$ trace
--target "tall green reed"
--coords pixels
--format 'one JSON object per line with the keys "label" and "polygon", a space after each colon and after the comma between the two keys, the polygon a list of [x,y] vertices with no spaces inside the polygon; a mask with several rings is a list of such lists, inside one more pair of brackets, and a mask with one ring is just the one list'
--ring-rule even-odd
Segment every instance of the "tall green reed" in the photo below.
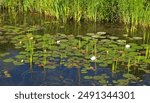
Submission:
{"label": "tall green reed", "polygon": [[149,26],[150,22],[150,2],[147,0],[4,0],[0,2],[0,5],[2,5],[10,12],[14,12],[23,11],[24,13],[27,12],[37,12],[41,14],[49,15],[56,18],[58,20],[65,22],[68,20],[72,20],[72,19],[77,22],[81,21],[82,19],[86,20],[95,21],[95,22],[100,21],[116,22],[118,21],[122,22],[129,27],[130,27],[130,31],[133,32],[136,30],[136,26],[140,25],[145,26]]}

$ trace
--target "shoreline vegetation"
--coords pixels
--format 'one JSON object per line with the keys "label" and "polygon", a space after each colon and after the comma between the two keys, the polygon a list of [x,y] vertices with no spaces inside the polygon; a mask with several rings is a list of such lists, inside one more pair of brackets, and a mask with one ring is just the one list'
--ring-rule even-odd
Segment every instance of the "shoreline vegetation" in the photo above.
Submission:
{"label": "shoreline vegetation", "polygon": [[52,17],[59,21],[66,22],[69,20],[72,20],[77,22],[84,21],[104,22],[116,23],[115,22],[123,23],[128,26],[131,26],[131,30],[140,25],[140,26],[144,27],[149,27],[150,23],[150,1],[148,0],[0,0],[0,11],[3,12],[8,11],[6,12],[15,13],[21,13],[19,12],[25,13],[29,12],[33,13],[36,12],[42,15],[43,17],[43,15],[47,16],[47,15]]}

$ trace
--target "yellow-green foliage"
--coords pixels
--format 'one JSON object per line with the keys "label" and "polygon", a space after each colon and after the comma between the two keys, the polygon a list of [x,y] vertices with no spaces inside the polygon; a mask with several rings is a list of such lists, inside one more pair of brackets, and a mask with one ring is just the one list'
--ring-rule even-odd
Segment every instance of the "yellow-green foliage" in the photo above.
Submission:
{"label": "yellow-green foliage", "polygon": [[122,22],[126,24],[131,24],[135,26],[140,25],[138,24],[145,26],[149,26],[150,22],[150,1],[148,0],[0,0],[0,4],[1,10],[5,7],[8,11],[12,12],[23,12],[25,13],[30,11],[31,12],[39,12],[39,13],[52,16],[59,20],[61,20],[64,22],[71,19],[78,22],[82,19],[89,21],[95,21],[95,22],[99,21],[103,21],[114,22],[118,21]]}

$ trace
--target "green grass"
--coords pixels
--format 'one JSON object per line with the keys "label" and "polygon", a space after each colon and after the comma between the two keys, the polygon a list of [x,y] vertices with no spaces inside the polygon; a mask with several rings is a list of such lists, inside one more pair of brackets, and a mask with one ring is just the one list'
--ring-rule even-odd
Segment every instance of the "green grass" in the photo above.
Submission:
{"label": "green grass", "polygon": [[44,15],[49,15],[56,18],[58,20],[65,22],[68,20],[73,20],[77,22],[81,21],[82,20],[98,22],[97,21],[103,22],[101,21],[114,22],[118,22],[124,23],[130,27],[132,29],[129,29],[133,32],[135,31],[135,27],[139,25],[146,26],[146,27],[149,26],[150,22],[150,1],[146,0],[0,0],[0,3],[1,11],[4,11],[4,9],[8,10],[10,12],[25,12],[23,13],[30,12],[37,12],[41,14],[41,15],[46,14]]}

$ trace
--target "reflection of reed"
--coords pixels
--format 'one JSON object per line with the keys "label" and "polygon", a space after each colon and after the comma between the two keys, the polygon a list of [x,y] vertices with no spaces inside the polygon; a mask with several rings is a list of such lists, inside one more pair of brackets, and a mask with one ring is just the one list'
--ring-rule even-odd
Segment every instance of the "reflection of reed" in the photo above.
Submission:
{"label": "reflection of reed", "polygon": [[44,81],[46,78],[46,68],[45,67],[47,63],[47,59],[46,50],[44,50],[43,57],[43,63],[44,73],[43,71],[44,75]]}
{"label": "reflection of reed", "polygon": [[29,58],[30,66],[30,70],[32,73],[33,69],[33,55],[34,51],[33,47],[34,49],[33,42],[33,37],[31,36],[29,40],[29,48],[30,52],[29,50],[30,54],[30,60]]}
{"label": "reflection of reed", "polygon": [[77,68],[77,85],[80,86],[81,84],[81,69],[79,68]]}

